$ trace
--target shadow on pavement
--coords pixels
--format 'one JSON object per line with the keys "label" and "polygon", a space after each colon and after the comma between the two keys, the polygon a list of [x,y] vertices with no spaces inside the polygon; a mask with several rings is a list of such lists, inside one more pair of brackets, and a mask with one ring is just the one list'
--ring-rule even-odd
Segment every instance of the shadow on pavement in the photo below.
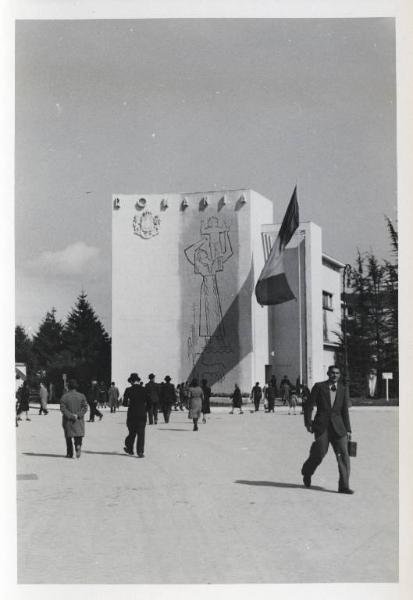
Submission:
{"label": "shadow on pavement", "polygon": [[107,455],[122,456],[129,457],[132,455],[127,454],[124,452],[118,452],[98,451],[82,450],[82,454],[92,454]]}
{"label": "shadow on pavement", "polygon": [[308,489],[330,493],[336,493],[336,490],[330,490],[323,488],[319,486],[311,486],[311,488],[307,488],[302,484],[297,484],[277,482],[267,481],[262,481],[240,480],[235,480],[235,483],[256,486],[262,486],[284,488],[289,488]]}
{"label": "shadow on pavement", "polygon": [[41,453],[27,452],[23,452],[22,454],[30,456],[49,457],[66,458],[64,454],[59,454]]}
{"label": "shadow on pavement", "polygon": [[158,428],[158,430],[165,431],[193,431],[189,429],[178,428]]}

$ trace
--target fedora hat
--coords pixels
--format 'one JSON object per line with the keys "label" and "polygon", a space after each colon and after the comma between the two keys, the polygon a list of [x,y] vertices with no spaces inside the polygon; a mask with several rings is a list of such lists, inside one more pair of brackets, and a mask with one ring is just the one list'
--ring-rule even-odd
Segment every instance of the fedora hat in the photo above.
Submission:
{"label": "fedora hat", "polygon": [[131,373],[127,381],[130,383],[139,382],[140,380],[140,379],[137,373]]}

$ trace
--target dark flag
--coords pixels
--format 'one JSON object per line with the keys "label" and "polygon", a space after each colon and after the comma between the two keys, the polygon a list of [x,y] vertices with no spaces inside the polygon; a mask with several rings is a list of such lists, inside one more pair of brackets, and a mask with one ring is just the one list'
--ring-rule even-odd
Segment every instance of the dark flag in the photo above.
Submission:
{"label": "dark flag", "polygon": [[285,248],[299,225],[299,211],[297,197],[297,187],[295,187],[281,226],[277,237],[262,271],[255,288],[255,292],[258,303],[262,305],[277,305],[295,298],[289,286],[286,276],[283,261],[283,256]]}

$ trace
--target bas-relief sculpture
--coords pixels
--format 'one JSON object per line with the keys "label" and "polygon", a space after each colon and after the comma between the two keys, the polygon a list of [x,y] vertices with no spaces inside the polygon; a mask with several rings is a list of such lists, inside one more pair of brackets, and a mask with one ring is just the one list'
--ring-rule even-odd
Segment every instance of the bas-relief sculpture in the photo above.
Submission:
{"label": "bas-relief sculpture", "polygon": [[202,220],[200,226],[200,239],[186,248],[184,252],[186,258],[194,268],[194,275],[201,277],[198,307],[193,304],[193,321],[187,343],[187,351],[192,371],[196,367],[198,376],[213,380],[223,380],[226,370],[224,357],[233,351],[227,339],[224,327],[219,285],[217,274],[224,272],[224,265],[233,255],[230,236],[230,227],[226,222],[215,217],[209,217],[207,221]]}

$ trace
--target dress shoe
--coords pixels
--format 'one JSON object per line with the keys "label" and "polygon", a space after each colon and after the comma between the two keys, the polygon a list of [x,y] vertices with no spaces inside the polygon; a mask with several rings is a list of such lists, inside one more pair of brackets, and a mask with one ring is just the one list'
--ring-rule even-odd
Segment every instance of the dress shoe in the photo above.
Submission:
{"label": "dress shoe", "polygon": [[69,459],[73,458],[73,455],[68,454],[67,453],[66,458],[71,458]]}
{"label": "dress shoe", "polygon": [[353,490],[349,488],[343,488],[338,490],[338,493],[347,494],[352,495],[350,494],[354,494],[354,490]]}
{"label": "dress shoe", "polygon": [[133,455],[133,451],[129,450],[125,445],[124,450],[125,452],[130,455]]}
{"label": "dress shoe", "polygon": [[139,453],[141,454],[138,454],[139,459],[140,458],[144,458],[144,454],[143,453]]}
{"label": "dress shoe", "polygon": [[306,488],[307,486],[307,488],[311,487],[311,476],[307,474],[303,474],[303,482]]}

